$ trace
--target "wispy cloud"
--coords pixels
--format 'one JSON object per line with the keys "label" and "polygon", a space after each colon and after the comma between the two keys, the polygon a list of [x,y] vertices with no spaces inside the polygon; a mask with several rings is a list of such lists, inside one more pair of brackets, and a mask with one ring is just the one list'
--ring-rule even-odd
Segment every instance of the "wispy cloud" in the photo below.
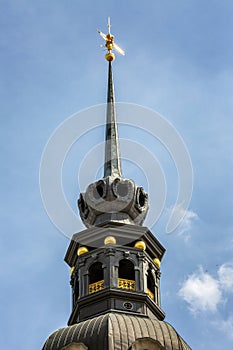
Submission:
{"label": "wispy cloud", "polygon": [[231,263],[226,263],[222,265],[221,265],[218,271],[218,275],[219,281],[221,286],[224,290],[232,293],[233,291],[233,264]]}
{"label": "wispy cloud", "polygon": [[233,315],[231,315],[225,320],[218,320],[218,322],[214,322],[215,325],[226,334],[229,338],[233,340]]}
{"label": "wispy cloud", "polygon": [[194,212],[190,210],[189,211],[187,210],[185,214],[184,218],[179,228],[179,235],[184,235],[182,234],[187,233],[186,236],[186,239],[188,239],[190,238],[190,234],[188,234],[191,230],[194,222],[195,221],[198,219],[198,215]]}
{"label": "wispy cloud", "polygon": [[178,235],[183,237],[185,241],[188,241],[190,239],[191,235],[191,231],[193,228],[194,222],[198,220],[198,216],[194,211],[190,210],[186,210],[184,209],[180,206],[176,206],[174,209],[173,207],[166,210],[169,216],[173,210],[173,215],[177,216],[179,218],[184,217],[177,228]]}

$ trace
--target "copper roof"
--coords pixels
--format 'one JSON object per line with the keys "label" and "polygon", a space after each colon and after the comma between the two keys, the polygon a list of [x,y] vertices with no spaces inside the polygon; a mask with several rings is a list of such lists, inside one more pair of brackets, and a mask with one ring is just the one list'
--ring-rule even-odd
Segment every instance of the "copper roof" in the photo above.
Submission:
{"label": "copper roof", "polygon": [[159,341],[166,350],[192,350],[183,339],[170,324],[156,319],[116,313],[108,313],[87,320],[74,325],[63,328],[58,330],[49,336],[42,350],[59,350],[71,343],[82,343],[86,345],[89,350],[128,350],[129,348],[136,339],[145,338],[150,338]]}

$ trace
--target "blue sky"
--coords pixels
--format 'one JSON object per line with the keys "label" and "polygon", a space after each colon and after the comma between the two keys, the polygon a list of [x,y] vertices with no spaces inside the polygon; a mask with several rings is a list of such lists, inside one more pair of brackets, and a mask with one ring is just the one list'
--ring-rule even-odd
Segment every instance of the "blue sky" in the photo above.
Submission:
{"label": "blue sky", "polygon": [[[2,0],[0,15],[1,77],[0,81],[1,111],[1,150],[2,154],[1,187],[1,215],[0,272],[2,288],[1,297],[1,348],[39,349],[52,331],[65,325],[69,317],[71,301],[69,282],[69,269],[62,260],[70,241],[54,227],[44,210],[40,195],[39,182],[39,169],[42,152],[51,134],[58,125],[71,115],[85,108],[105,102],[107,67],[97,29],[106,30],[107,17],[111,15],[112,31],[116,36],[116,42],[126,50],[126,57],[118,57],[114,63],[114,72],[117,100],[139,104],[157,111],[167,118],[184,138],[192,160],[194,173],[193,197],[185,220],[173,234],[167,235],[165,231],[167,216],[177,185],[174,166],[160,144],[151,142],[151,152],[160,159],[168,186],[168,196],[163,214],[160,219],[151,229],[167,250],[162,265],[162,306],[167,314],[166,318],[187,341],[193,349],[232,349],[233,337],[233,265],[232,164],[233,133],[232,112],[233,65],[232,30],[233,5],[231,0],[216,1],[199,0],[127,1],[123,2],[103,1],[56,1]],[[71,158],[67,158],[64,180],[64,189],[72,207],[79,195],[76,174],[80,159],[79,150],[91,141],[85,140],[83,144],[73,148]],[[132,171],[127,161],[122,165],[126,176]],[[140,135],[133,131],[130,136],[137,141]],[[145,176],[141,175],[141,181],[144,186]],[[141,185],[139,173],[136,184]]]}

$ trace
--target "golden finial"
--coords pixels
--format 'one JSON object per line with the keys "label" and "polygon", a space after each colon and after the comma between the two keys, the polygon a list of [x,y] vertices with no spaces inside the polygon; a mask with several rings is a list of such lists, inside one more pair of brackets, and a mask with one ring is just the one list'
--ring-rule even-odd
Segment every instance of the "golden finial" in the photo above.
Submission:
{"label": "golden finial", "polygon": [[88,248],[84,246],[80,246],[82,247],[79,247],[77,251],[77,255],[79,256],[88,252]]}
{"label": "golden finial", "polygon": [[155,266],[156,264],[159,269],[161,264],[161,263],[159,259],[158,258],[154,258],[153,260],[155,264]]}
{"label": "golden finial", "polygon": [[125,55],[125,54],[124,50],[119,47],[114,41],[114,37],[110,32],[111,25],[110,22],[110,17],[108,17],[108,34],[105,34],[99,30],[98,31],[98,32],[105,41],[105,47],[106,47],[108,51],[105,57],[107,61],[112,61],[115,59],[115,55],[112,52],[113,49],[117,52],[123,55]]}
{"label": "golden finial", "polygon": [[139,249],[146,250],[146,246],[145,242],[141,240],[142,241],[137,241],[134,246],[134,247]]}
{"label": "golden finial", "polygon": [[104,244],[106,245],[111,244],[116,244],[116,240],[115,237],[111,236],[107,236],[104,240]]}

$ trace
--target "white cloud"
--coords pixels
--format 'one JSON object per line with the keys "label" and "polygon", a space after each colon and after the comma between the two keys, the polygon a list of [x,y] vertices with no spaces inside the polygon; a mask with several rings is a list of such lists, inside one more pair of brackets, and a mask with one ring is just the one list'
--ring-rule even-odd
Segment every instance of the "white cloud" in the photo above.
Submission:
{"label": "white cloud", "polygon": [[217,308],[218,304],[222,303],[222,293],[220,288],[219,281],[214,278],[209,274],[204,272],[202,267],[200,267],[199,271],[189,276],[187,280],[183,284],[179,291],[178,295],[188,303],[191,312],[196,313],[200,311],[208,311],[215,312]]}
{"label": "white cloud", "polygon": [[233,291],[233,264],[230,263],[226,263],[226,264],[221,265],[218,271],[218,275],[220,284],[223,290],[231,292]]}
{"label": "white cloud", "polygon": [[198,272],[191,274],[182,285],[178,293],[181,298],[186,301],[188,305],[191,312],[196,313],[202,311],[207,311],[216,312],[218,305],[227,300],[222,296],[226,293],[233,293],[233,263],[225,263],[220,266],[217,272],[217,278],[215,278],[208,273],[204,271],[202,267],[199,268]]}

